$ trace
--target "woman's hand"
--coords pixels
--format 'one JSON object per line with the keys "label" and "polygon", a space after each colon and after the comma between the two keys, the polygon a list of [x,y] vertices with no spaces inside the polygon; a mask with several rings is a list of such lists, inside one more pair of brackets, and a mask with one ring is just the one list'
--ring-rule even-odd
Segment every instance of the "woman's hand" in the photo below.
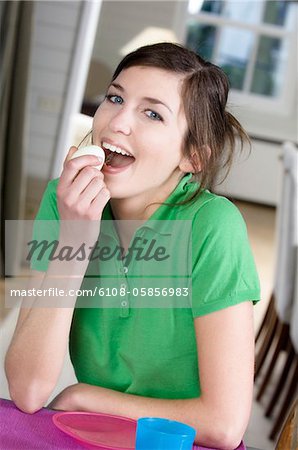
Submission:
{"label": "woman's hand", "polygon": [[66,388],[62,391],[52,400],[48,406],[51,409],[68,411],[78,410],[79,408],[78,402],[76,400],[77,394],[80,390],[80,383],[76,383],[78,384],[71,385]]}
{"label": "woman's hand", "polygon": [[[92,155],[81,156],[77,158],[71,159],[70,158],[78,148],[72,146],[65,160],[63,171],[60,178],[57,189],[57,196],[59,213],[62,220],[99,220],[105,205],[110,198],[110,194],[104,182],[104,176],[101,171],[94,167],[99,165],[99,158]],[[101,166],[104,161],[100,161]]]}
{"label": "woman's hand", "polygon": [[[104,176],[102,172],[94,167],[99,165],[99,158],[92,155],[81,156],[70,160],[77,148],[72,146],[64,162],[64,168],[57,187],[57,195],[58,209],[62,223],[61,238],[68,240],[73,236],[75,240],[88,236],[89,241],[94,242],[98,236],[101,216],[104,208],[110,197],[110,194],[104,182]],[[100,161],[101,166],[104,161]]]}

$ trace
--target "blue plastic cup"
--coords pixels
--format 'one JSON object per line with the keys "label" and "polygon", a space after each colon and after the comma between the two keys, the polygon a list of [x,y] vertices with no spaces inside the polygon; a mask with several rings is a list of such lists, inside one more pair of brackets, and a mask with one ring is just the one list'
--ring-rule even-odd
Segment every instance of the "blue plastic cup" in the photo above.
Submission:
{"label": "blue plastic cup", "polygon": [[146,418],[141,418],[137,421],[136,440],[135,450],[191,450],[192,448],[196,433],[195,429],[183,423],[162,418],[153,418],[150,417]]}

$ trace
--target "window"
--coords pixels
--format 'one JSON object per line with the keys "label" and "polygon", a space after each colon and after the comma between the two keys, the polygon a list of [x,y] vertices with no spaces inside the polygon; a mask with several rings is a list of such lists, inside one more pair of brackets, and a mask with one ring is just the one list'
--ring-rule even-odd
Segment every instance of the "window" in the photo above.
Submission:
{"label": "window", "polygon": [[267,106],[272,108],[273,104],[286,107],[286,103],[292,101],[289,86],[294,83],[295,71],[295,49],[297,10],[297,2],[287,1],[211,0],[189,0],[185,14],[183,35],[185,44],[203,57],[220,66],[228,75],[234,96],[246,101],[248,97],[255,99],[254,106],[258,108],[260,103],[263,109]]}

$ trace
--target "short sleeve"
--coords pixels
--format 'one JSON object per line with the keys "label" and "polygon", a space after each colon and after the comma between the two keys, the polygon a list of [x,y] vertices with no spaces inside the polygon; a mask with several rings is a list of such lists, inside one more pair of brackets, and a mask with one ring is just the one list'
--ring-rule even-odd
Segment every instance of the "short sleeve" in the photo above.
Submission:
{"label": "short sleeve", "polygon": [[194,318],[249,300],[255,302],[260,299],[260,291],[259,280],[249,242],[245,223],[240,213],[234,204],[224,197],[214,196],[211,200],[205,203],[198,211],[193,221],[192,238],[192,309]]}
{"label": "short sleeve", "polygon": [[57,189],[58,179],[54,179],[49,182],[43,196],[34,222],[33,229],[30,263],[31,269],[39,271],[46,271],[48,268],[50,254],[54,249],[59,236],[59,214],[57,204],[57,198],[56,193]]}

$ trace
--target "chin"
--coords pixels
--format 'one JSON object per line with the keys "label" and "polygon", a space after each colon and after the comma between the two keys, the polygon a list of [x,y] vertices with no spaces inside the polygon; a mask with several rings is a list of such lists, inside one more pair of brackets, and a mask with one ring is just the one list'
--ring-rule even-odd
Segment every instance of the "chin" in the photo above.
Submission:
{"label": "chin", "polygon": [[128,197],[129,196],[128,193],[123,192],[123,190],[112,188],[110,189],[109,187],[110,194],[110,198],[111,200],[124,199]]}

